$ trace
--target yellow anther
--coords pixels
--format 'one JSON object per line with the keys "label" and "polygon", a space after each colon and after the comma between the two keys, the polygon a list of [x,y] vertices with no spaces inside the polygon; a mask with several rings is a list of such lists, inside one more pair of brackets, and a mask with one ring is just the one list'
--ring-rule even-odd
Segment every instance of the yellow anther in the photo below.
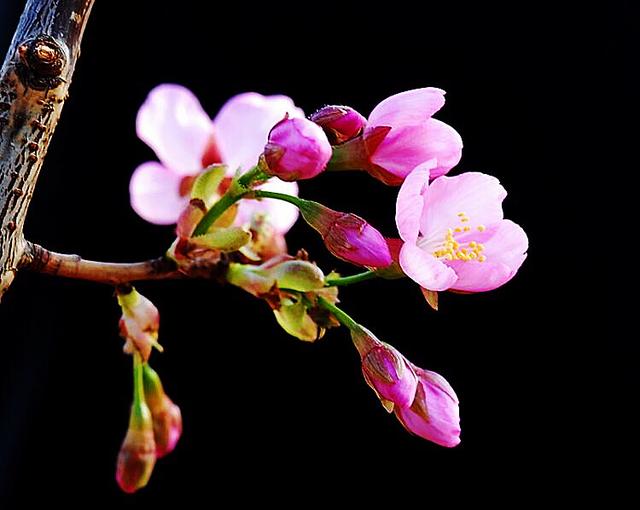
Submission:
{"label": "yellow anther", "polygon": [[473,259],[471,260],[478,258],[478,254],[475,252],[470,252],[468,255],[469,259]]}
{"label": "yellow anther", "polygon": [[460,212],[456,214],[458,215],[456,216],[462,217],[466,216],[466,213],[462,212]]}
{"label": "yellow anther", "polygon": [[481,232],[485,231],[486,227],[483,225],[478,225],[477,228],[477,230]]}
{"label": "yellow anther", "polygon": [[468,222],[469,220],[469,218],[467,217],[461,217],[460,221],[463,222]]}
{"label": "yellow anther", "polygon": [[461,233],[462,231],[463,230],[459,227],[456,227],[454,230],[455,233]]}
{"label": "yellow anther", "polygon": [[477,244],[475,241],[471,241],[470,243],[469,241],[468,247],[474,249],[472,248],[476,248]]}
{"label": "yellow anther", "polygon": [[458,242],[454,241],[452,244],[452,248],[455,250],[457,250],[459,247],[460,246]]}
{"label": "yellow anther", "polygon": [[479,263],[480,262],[484,262],[486,260],[486,256],[482,255],[481,254],[478,258]]}
{"label": "yellow anther", "polygon": [[480,252],[481,251],[485,249],[485,246],[481,243],[477,243],[477,248]]}
{"label": "yellow anther", "polygon": [[466,225],[463,229],[464,232],[467,232],[471,230],[471,227],[467,226]]}

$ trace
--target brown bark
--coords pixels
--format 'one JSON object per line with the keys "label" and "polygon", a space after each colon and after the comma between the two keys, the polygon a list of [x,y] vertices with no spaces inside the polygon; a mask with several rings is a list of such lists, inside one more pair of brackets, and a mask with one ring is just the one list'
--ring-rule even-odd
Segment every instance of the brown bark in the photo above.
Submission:
{"label": "brown bark", "polygon": [[66,98],[76,62],[80,52],[80,42],[94,0],[28,0],[0,73],[0,297],[11,284],[26,247],[23,235],[23,228],[27,211],[46,152]]}

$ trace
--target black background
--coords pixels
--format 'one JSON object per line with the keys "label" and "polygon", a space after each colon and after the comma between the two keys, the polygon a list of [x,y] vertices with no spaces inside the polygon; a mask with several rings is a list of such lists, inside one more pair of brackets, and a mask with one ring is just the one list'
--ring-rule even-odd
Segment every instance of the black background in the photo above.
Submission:
{"label": "black background", "polygon": [[[158,463],[149,486],[132,497],[120,493],[114,480],[115,459],[127,425],[130,396],[130,359],[122,354],[117,329],[119,312],[109,287],[21,273],[0,306],[0,496],[17,508],[44,494],[52,503],[105,502],[109,507],[195,500],[211,506],[225,497],[284,503],[386,496],[425,503],[452,483],[455,497],[471,496],[475,502],[530,498],[567,485],[567,476],[578,465],[599,465],[594,454],[604,442],[625,453],[635,423],[623,419],[624,385],[632,383],[630,356],[638,351],[602,329],[604,275],[595,283],[590,278],[598,253],[582,228],[591,221],[578,204],[599,172],[578,160],[579,154],[595,150],[577,135],[585,112],[601,108],[592,98],[600,85],[596,61],[608,60],[620,50],[619,27],[631,26],[623,5],[595,13],[543,5],[512,7],[455,3],[446,8],[422,2],[419,9],[399,2],[375,8],[372,3],[253,7],[238,1],[204,11],[201,2],[97,2],[88,27],[70,96],[45,164],[26,226],[26,237],[49,248],[101,260],[136,260],[157,256],[172,242],[172,228],[149,225],[135,215],[128,204],[128,181],[135,166],[156,156],[134,135],[135,114],[150,89],[163,81],[184,84],[196,93],[211,116],[231,95],[245,91],[287,94],[309,113],[326,103],[350,104],[365,114],[383,98],[406,89],[433,85],[447,90],[447,104],[437,116],[457,129],[465,141],[462,163],[453,171],[482,171],[497,176],[507,188],[506,216],[523,225],[530,238],[529,256],[517,278],[499,290],[478,296],[442,295],[440,312],[430,311],[411,281],[371,281],[340,292],[344,308],[417,364],[444,374],[461,397],[462,445],[449,451],[407,434],[392,416],[387,416],[361,377],[357,357],[344,330],[334,330],[314,345],[301,343],[279,329],[266,306],[235,288],[219,288],[207,282],[146,283],[137,287],[157,304],[162,314],[161,340],[167,352],[152,357],[170,395],[182,408],[186,429],[176,451]],[[325,175],[301,185],[301,195],[362,215],[386,234],[393,235],[394,190],[363,175]],[[297,224],[288,238],[291,249],[305,247],[324,269],[352,270],[331,258],[304,224]],[[1,0],[0,47],[6,47],[17,22],[21,1]],[[625,354],[621,381],[603,376],[610,354]],[[598,363],[583,361],[584,353],[595,345],[602,357]],[[593,391],[607,385],[618,387],[603,400]],[[618,426],[624,439],[604,430],[609,425]],[[589,80],[578,79],[587,64]]]}

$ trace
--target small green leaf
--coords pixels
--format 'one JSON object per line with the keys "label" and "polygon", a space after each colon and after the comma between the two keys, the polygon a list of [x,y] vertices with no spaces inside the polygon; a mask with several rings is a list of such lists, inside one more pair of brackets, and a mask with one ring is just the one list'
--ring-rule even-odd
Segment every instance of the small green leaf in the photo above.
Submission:
{"label": "small green leaf", "polygon": [[236,251],[246,244],[251,240],[251,233],[239,227],[231,227],[227,228],[216,228],[206,234],[191,238],[191,241],[198,246],[228,252]]}
{"label": "small green leaf", "polygon": [[304,302],[301,300],[294,304],[281,306],[279,310],[274,310],[274,314],[279,325],[289,334],[303,341],[314,342],[319,336],[319,330],[317,325],[308,314]]}

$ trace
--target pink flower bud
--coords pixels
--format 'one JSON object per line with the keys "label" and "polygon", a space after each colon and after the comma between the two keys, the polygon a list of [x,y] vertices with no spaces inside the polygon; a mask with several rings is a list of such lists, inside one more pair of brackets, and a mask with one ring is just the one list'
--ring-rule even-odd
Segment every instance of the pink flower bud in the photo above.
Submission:
{"label": "pink flower bud", "polygon": [[125,493],[132,493],[147,485],[155,465],[156,457],[156,449],[151,414],[146,404],[142,403],[132,407],[130,423],[125,439],[122,445],[117,459],[116,478],[118,484]]}
{"label": "pink flower bud", "polygon": [[162,352],[162,348],[157,342],[159,326],[159,312],[150,300],[137,292],[132,286],[123,290],[118,290],[117,297],[123,313],[119,323],[121,336],[125,339],[124,351],[130,354],[138,351],[144,361],[148,360],[153,346]]}
{"label": "pink flower bud", "polygon": [[292,181],[313,178],[324,170],[332,155],[332,150],[325,134],[319,126],[304,118],[297,118],[291,119],[287,117],[274,126],[269,134],[268,143],[265,147],[264,156],[268,173],[285,181]]}
{"label": "pink flower bud", "polygon": [[331,105],[332,106],[325,106],[310,116],[310,120],[322,127],[332,145],[340,144],[352,139],[359,135],[367,124],[366,119],[359,113],[351,107]]}
{"label": "pink flower bud", "polygon": [[320,233],[328,250],[336,257],[354,264],[369,267],[385,267],[391,264],[392,260],[387,243],[381,233],[360,217],[354,214],[335,211],[316,202],[304,200],[300,201],[299,208],[303,217],[307,223]]}
{"label": "pink flower bud", "polygon": [[414,366],[413,368],[419,379],[415,400],[409,408],[396,407],[395,412],[397,417],[407,430],[423,438],[445,447],[453,447],[460,443],[459,401],[454,391],[446,380],[437,373],[421,369]]}
{"label": "pink flower bud", "polygon": [[376,392],[386,409],[391,410],[395,407],[405,408],[410,406],[415,398],[418,380],[411,366],[401,353],[391,346],[379,340],[369,331],[365,327],[352,330],[352,339],[361,356],[363,374],[368,384]]}
{"label": "pink flower bud", "polygon": [[173,451],[182,433],[182,418],[180,408],[171,401],[164,391],[161,381],[157,373],[146,363],[143,371],[144,389],[145,399],[149,407],[152,417],[154,437],[155,441],[157,458],[162,457]]}

